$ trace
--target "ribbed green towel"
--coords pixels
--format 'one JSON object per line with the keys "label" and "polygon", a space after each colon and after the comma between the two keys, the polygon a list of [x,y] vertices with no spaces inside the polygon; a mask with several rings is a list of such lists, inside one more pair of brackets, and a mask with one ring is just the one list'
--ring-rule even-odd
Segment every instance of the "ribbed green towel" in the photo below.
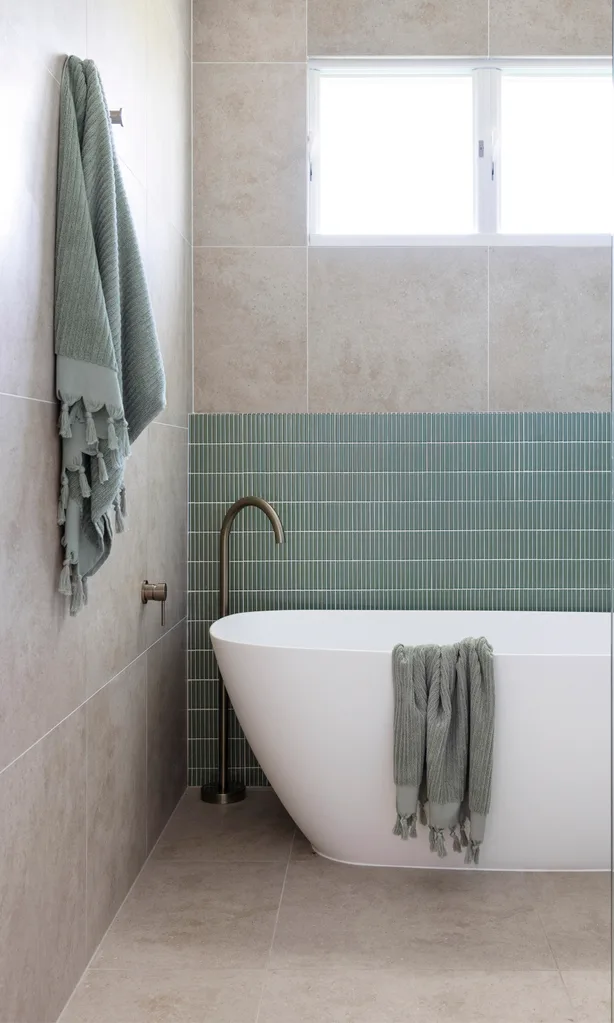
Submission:
{"label": "ribbed green towel", "polygon": [[464,640],[451,646],[394,647],[393,656],[394,712],[394,778],[397,789],[397,820],[393,832],[403,838],[416,837],[418,814],[423,824],[427,823],[424,807],[427,802],[431,849],[441,857],[446,855],[444,829],[449,828],[455,851],[467,848],[465,861],[478,863],[480,847],[484,837],[486,818],[490,808],[494,727],[495,698],[493,650],[485,638]]}
{"label": "ribbed green towel", "polygon": [[122,532],[125,510],[124,463],[132,443],[165,406],[165,378],[142,261],[114,147],[110,117],[99,73],[93,61],[68,57],[62,75],[58,167],[55,291],[56,393],[61,404],[59,428],[63,447],[58,523],[64,526],[64,564],[60,579],[60,592],[71,598],[70,613],[75,615],[87,601],[86,580],[100,568],[110,553],[114,528]]}

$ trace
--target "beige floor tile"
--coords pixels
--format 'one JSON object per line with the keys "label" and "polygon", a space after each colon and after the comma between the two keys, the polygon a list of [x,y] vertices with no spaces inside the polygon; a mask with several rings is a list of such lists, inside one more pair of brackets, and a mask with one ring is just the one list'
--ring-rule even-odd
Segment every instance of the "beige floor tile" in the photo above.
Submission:
{"label": "beige floor tile", "polygon": [[558,972],[432,972],[384,971],[300,971],[274,971],[268,974],[258,1023],[546,1023],[563,1023],[572,1019],[571,1004]]}
{"label": "beige floor tile", "polygon": [[272,966],[279,968],[313,967],[378,969],[401,966],[410,969],[440,968],[443,962],[448,969],[529,970],[554,969],[555,965],[538,916],[532,906],[522,875],[478,872],[438,872],[346,867],[315,858],[290,862],[272,954]]}
{"label": "beige floor tile", "polygon": [[157,859],[252,862],[287,861],[292,844],[295,825],[272,790],[250,791],[244,802],[222,808],[202,803],[199,788],[192,788],[187,791],[163,834],[154,854]]}
{"label": "beige floor tile", "polygon": [[526,875],[527,887],[541,919],[554,955],[561,970],[592,969],[609,969],[611,950],[610,930],[611,908],[611,881],[609,873],[537,873]]}
{"label": "beige floor tile", "polygon": [[233,865],[158,861],[149,862],[104,941],[93,965],[100,968],[129,969],[154,969],[261,968],[265,964],[271,943],[286,864],[249,864]]}
{"label": "beige floor tile", "polygon": [[59,1023],[254,1023],[261,993],[263,972],[258,971],[235,971],[227,970],[196,972],[178,971],[135,972],[99,970],[93,969],[87,972]]}
{"label": "beige floor tile", "polygon": [[588,970],[584,971],[565,971],[562,975],[574,1009],[577,1023],[611,1023],[612,1016],[611,995],[611,975],[610,970]]}

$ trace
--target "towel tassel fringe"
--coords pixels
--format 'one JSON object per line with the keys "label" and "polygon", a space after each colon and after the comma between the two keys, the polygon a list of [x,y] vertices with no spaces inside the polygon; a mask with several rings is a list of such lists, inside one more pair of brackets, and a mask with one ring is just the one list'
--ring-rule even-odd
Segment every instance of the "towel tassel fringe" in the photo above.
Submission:
{"label": "towel tassel fringe", "polygon": [[407,840],[410,835],[410,824],[412,820],[415,820],[415,815],[405,815],[397,814],[397,818],[396,823],[393,829],[393,834],[401,837],[402,840]]}
{"label": "towel tassel fringe", "polygon": [[86,444],[89,446],[96,446],[98,442],[95,423],[91,412],[86,411]]}
{"label": "towel tassel fringe", "polygon": [[60,574],[58,590],[63,595],[68,597],[72,596],[71,574],[70,559],[68,558],[63,561],[63,567]]}
{"label": "towel tassel fringe", "polygon": [[81,495],[85,500],[91,496],[91,491],[89,483],[86,475],[84,466],[80,465],[78,469],[79,473],[79,482]]}
{"label": "towel tassel fringe", "polygon": [[108,481],[108,474],[103,454],[99,449],[96,454],[99,480],[103,483]]}
{"label": "towel tassel fringe", "polygon": [[423,803],[419,803],[419,812],[420,822],[423,826],[427,826],[428,822],[426,811]]}
{"label": "towel tassel fringe", "polygon": [[58,525],[64,525],[66,520],[66,510],[68,505],[69,495],[69,490],[68,479],[65,469],[61,475],[61,489],[58,504]]}
{"label": "towel tassel fringe", "polygon": [[442,828],[429,827],[429,844],[431,852],[435,852],[436,851],[439,858],[445,858],[447,855],[444,836]]}
{"label": "towel tassel fringe", "polygon": [[457,828],[455,825],[453,828],[450,828],[450,836],[453,841],[453,851],[457,853],[461,853],[461,844]]}
{"label": "towel tassel fringe", "polygon": [[108,430],[108,446],[110,451],[117,451],[119,446],[113,417],[109,416],[107,420]]}
{"label": "towel tassel fringe", "polygon": [[69,411],[69,406],[68,402],[64,401],[61,404],[61,409],[59,423],[59,433],[62,438],[72,438],[72,432],[70,424]]}
{"label": "towel tassel fringe", "polygon": [[83,581],[75,565],[72,575],[72,593],[70,609],[70,616],[75,617],[85,604]]}

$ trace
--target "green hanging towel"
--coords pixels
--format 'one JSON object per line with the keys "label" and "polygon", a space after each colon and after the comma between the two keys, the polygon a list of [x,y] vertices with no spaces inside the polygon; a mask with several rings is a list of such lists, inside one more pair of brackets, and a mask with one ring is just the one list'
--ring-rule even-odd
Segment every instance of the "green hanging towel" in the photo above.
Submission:
{"label": "green hanging towel", "polygon": [[59,591],[70,598],[70,613],[75,616],[87,600],[87,579],[101,567],[110,554],[114,529],[122,532],[125,512],[124,462],[135,439],[165,406],[165,376],[142,261],[113,143],[111,121],[99,73],[93,61],[70,56],[65,63],[61,87],[56,236],[55,311],[56,388],[61,407],[59,427],[63,450],[58,522],[63,527],[64,563],[60,578]]}
{"label": "green hanging towel", "polygon": [[477,639],[469,638],[453,645],[406,647],[398,644],[393,652],[394,715],[394,778],[397,789],[397,818],[393,833],[404,839],[417,837],[417,820],[429,825],[430,849],[441,857],[446,857],[444,830],[448,828],[456,853],[466,848],[465,862],[478,864],[487,816],[490,808],[494,736],[495,694],[493,649],[484,637]]}

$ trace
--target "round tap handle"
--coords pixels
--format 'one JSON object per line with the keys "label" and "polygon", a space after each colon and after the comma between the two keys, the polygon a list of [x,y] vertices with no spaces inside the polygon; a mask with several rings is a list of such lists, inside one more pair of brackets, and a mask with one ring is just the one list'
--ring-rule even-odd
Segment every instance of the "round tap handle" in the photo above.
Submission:
{"label": "round tap handle", "polygon": [[161,602],[161,626],[164,627],[166,622],[166,616],[165,611],[168,589],[166,583],[150,583],[146,580],[142,582],[141,593],[141,600],[143,604],[147,604],[151,600]]}

